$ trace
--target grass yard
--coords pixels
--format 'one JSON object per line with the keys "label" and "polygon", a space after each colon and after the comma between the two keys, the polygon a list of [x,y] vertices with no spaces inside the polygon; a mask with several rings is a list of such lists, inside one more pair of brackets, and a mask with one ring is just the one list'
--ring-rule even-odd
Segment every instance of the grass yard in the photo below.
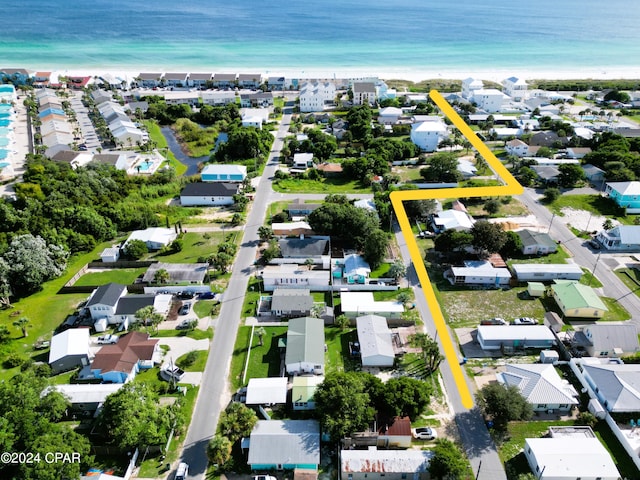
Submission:
{"label": "grass yard", "polygon": [[601,299],[609,310],[605,314],[600,321],[622,321],[629,320],[631,316],[628,311],[618,303],[615,299],[607,297],[600,297]]}
{"label": "grass yard", "polygon": [[390,263],[382,263],[381,265],[370,273],[370,278],[385,278],[388,273],[389,269],[391,265]]}
{"label": "grass yard", "polygon": [[187,232],[182,236],[183,244],[183,249],[179,252],[167,255],[157,253],[150,255],[151,259],[169,263],[196,263],[200,257],[207,257],[215,252],[217,245],[223,242],[228,235],[233,243],[237,243],[241,237],[242,232],[234,231],[225,233],[221,232],[209,232],[205,233]]}
{"label": "grass yard", "polygon": [[[529,214],[527,207],[519,201],[511,197],[497,197],[498,202],[500,207],[498,212],[495,214],[489,215],[484,208],[485,202],[473,205],[465,205],[470,215],[474,217],[491,217],[495,218],[513,216],[521,216]],[[488,196],[485,200],[489,200]]]}
{"label": "grass yard", "polygon": [[353,180],[340,178],[326,178],[317,181],[315,180],[289,179],[277,180],[273,183],[273,188],[276,192],[287,193],[371,193],[371,188],[362,186],[359,182]]}
{"label": "grass yard", "polygon": [[407,293],[410,297],[410,301],[413,301],[415,298],[412,288],[403,288],[397,290],[377,291],[373,292],[374,300],[377,301],[395,301],[400,293]]}
{"label": "grass yard", "polygon": [[[195,350],[185,354],[180,357],[176,360],[176,365],[188,372],[203,372],[205,368],[206,363],[209,351],[207,350]],[[189,359],[186,358],[191,355],[191,358],[195,358],[192,364]]]}
{"label": "grass yard", "polygon": [[242,314],[243,319],[247,317],[255,316],[257,312],[257,307],[260,295],[261,281],[255,277],[250,277],[249,282],[243,305]]}
{"label": "grass yard", "polygon": [[142,268],[107,269],[102,271],[85,273],[73,286],[99,286],[109,284],[107,283],[133,284],[137,277],[144,274],[148,269],[144,267]]}
{"label": "grass yard", "polygon": [[202,330],[197,328],[193,330],[179,330],[175,329],[167,330],[160,330],[152,335],[152,337],[156,338],[177,337],[181,337],[185,336],[196,340],[205,339],[213,339],[213,329],[209,328],[206,330]]}
{"label": "grass yard", "polygon": [[562,216],[561,209],[566,207],[575,209],[588,211],[596,214],[614,218],[624,224],[633,225],[634,216],[624,216],[624,209],[620,208],[612,199],[598,195],[561,195],[558,199],[547,206],[556,215]]}
{"label": "grass yard", "polygon": [[[257,336],[251,337],[252,327],[242,326],[238,330],[234,352],[231,362],[230,379],[233,391],[238,389],[247,383],[250,378],[276,377],[280,375],[280,352],[278,348],[278,339],[286,337],[287,327],[263,327],[267,333],[263,338],[263,345],[259,346],[259,340]],[[247,354],[249,354],[249,360],[245,377],[245,382],[242,382],[245,365],[247,361]]]}
{"label": "grass yard", "polygon": [[640,296],[640,270],[633,268],[626,268],[622,269],[616,269],[614,272],[620,279],[635,295]]}
{"label": "grass yard", "polygon": [[451,287],[445,290],[440,289],[438,293],[440,300],[440,305],[451,326],[455,328],[476,326],[483,319],[494,317],[501,317],[508,321],[517,317],[532,317],[540,320],[544,317],[545,309],[539,299],[528,299],[526,292],[526,287],[518,287],[507,290],[483,290],[455,289]]}
{"label": "grass yard", "polygon": [[325,343],[327,346],[327,351],[325,355],[325,372],[352,371],[361,369],[361,361],[357,358],[351,358],[349,354],[349,342],[358,342],[357,331],[352,328],[345,330],[335,327],[325,327]]}
{"label": "grass yard", "polygon": [[579,283],[596,288],[600,288],[604,285],[587,269],[582,267],[584,273],[579,282]]}
{"label": "grass yard", "polygon": [[194,303],[193,309],[194,313],[200,318],[212,315],[216,315],[219,309],[220,302],[213,300],[199,300]]}
{"label": "grass yard", "polygon": [[566,260],[571,257],[566,250],[563,245],[559,245],[557,251],[548,255],[540,256],[534,256],[522,258],[515,258],[511,259],[506,263],[512,264],[525,263],[548,264],[563,264],[567,263]]}
{"label": "grass yard", "polygon": [[392,173],[399,175],[402,182],[416,182],[423,181],[420,171],[425,165],[407,165],[405,166],[397,166],[392,168]]}
{"label": "grass yard", "polygon": [[154,120],[143,120],[143,123],[149,133],[149,138],[156,143],[157,149],[163,153],[169,161],[169,164],[175,169],[178,176],[184,175],[188,167],[177,160],[172,152],[168,149],[168,145],[166,139],[162,133],[160,126]]}

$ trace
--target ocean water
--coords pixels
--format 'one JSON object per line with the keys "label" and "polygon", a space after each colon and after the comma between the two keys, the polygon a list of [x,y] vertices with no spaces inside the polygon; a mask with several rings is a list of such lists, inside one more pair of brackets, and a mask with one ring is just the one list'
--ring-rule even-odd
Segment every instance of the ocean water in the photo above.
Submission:
{"label": "ocean water", "polygon": [[640,70],[640,5],[633,0],[537,0],[531,3],[509,0],[322,0],[317,2],[236,0],[232,2],[216,0],[94,0],[90,2],[70,2],[62,0],[19,0],[2,5],[2,28],[0,32],[0,67],[23,67],[43,70],[80,67],[114,69],[212,71],[228,70],[243,71],[259,70],[277,74],[279,70],[303,72],[314,69],[340,70],[430,71],[434,72],[507,70],[568,71],[574,69],[605,72],[609,68]]}

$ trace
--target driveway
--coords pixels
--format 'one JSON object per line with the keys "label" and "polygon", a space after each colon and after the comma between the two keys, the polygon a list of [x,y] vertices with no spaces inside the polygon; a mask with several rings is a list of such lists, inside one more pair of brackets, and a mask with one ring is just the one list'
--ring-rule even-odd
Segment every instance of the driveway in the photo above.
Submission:
{"label": "driveway", "polygon": [[[162,363],[161,368],[176,360],[183,355],[191,351],[198,350],[209,350],[209,340],[207,339],[196,340],[188,337],[168,337],[168,338],[159,338],[159,344],[168,346],[169,348],[164,357]],[[195,385],[200,385],[202,378],[202,372],[186,372],[180,383],[185,383]]]}

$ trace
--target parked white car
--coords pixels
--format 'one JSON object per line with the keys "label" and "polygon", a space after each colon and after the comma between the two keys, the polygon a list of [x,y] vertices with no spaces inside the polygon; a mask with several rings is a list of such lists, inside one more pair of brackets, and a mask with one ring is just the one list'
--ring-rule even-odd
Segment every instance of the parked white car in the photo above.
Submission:
{"label": "parked white car", "polygon": [[109,344],[114,344],[118,342],[119,337],[116,335],[110,334],[106,334],[108,335],[99,336],[97,339],[97,343],[102,345]]}
{"label": "parked white car", "polygon": [[433,428],[429,427],[421,427],[413,429],[412,430],[414,438],[424,440],[433,440],[437,438],[437,433]]}

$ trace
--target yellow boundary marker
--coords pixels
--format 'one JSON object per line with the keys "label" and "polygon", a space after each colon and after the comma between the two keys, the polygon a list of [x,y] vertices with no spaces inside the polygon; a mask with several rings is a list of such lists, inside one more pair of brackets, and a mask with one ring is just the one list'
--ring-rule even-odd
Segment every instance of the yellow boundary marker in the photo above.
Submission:
{"label": "yellow boundary marker", "polygon": [[523,188],[491,151],[446,101],[438,91],[432,90],[429,96],[449,120],[453,123],[484,159],[493,171],[505,184],[498,186],[477,187],[463,188],[459,187],[428,190],[395,191],[390,194],[390,199],[413,262],[420,283],[422,287],[434,321],[437,332],[443,345],[445,361],[449,362],[462,404],[466,408],[473,408],[473,398],[465,381],[462,369],[458,360],[452,339],[450,335],[430,281],[419,249],[402,201],[414,200],[441,199],[447,198],[515,195],[523,193]]}

